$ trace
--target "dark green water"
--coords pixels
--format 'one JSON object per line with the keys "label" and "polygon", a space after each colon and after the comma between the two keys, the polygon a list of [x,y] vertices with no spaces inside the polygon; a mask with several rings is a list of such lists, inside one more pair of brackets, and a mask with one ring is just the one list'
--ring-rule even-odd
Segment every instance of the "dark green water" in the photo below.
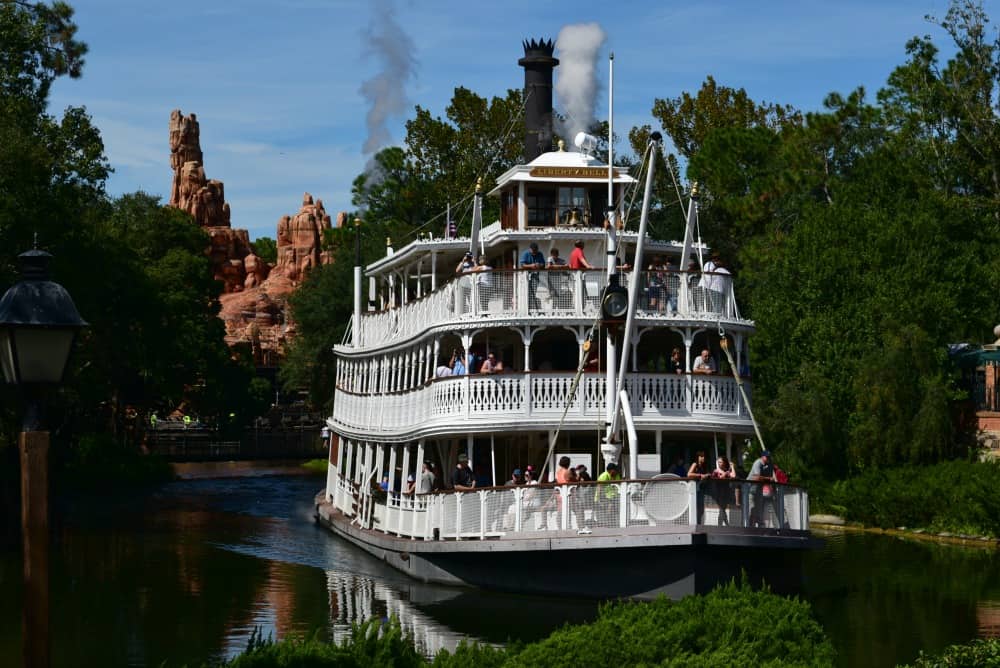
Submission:
{"label": "dark green water", "polygon": [[[534,640],[567,622],[587,621],[596,615],[595,602],[497,594],[414,583],[313,525],[311,500],[323,484],[323,478],[290,474],[290,468],[238,469],[239,477],[182,480],[139,497],[58,503],[51,554],[51,618],[53,666],[194,665],[240,652],[255,626],[277,637],[315,633],[323,639],[342,638],[353,620],[396,614],[426,652],[453,646],[464,636],[501,644],[509,638]],[[996,553],[906,542],[881,536],[827,536],[827,546],[807,559],[803,592],[837,647],[843,666],[889,666],[913,659],[920,649],[932,651],[979,636],[1000,634],[1000,558]],[[20,548],[12,545],[0,554],[0,665],[17,665],[20,660]]]}

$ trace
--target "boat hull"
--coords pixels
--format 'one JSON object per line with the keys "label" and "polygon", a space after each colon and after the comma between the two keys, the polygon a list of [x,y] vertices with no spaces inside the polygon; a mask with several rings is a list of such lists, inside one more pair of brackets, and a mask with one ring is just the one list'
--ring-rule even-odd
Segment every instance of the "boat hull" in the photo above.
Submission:
{"label": "boat hull", "polygon": [[650,531],[637,528],[601,531],[583,535],[572,532],[559,532],[508,540],[423,541],[397,537],[380,531],[359,528],[330,504],[317,504],[317,520],[338,535],[400,571],[422,582],[513,592],[584,597],[650,599],[662,595],[677,599],[690,594],[704,593],[745,573],[753,584],[765,583],[778,593],[795,593],[801,582],[801,556],[804,550],[816,547],[820,542],[805,532],[752,532],[700,526],[688,530]]}

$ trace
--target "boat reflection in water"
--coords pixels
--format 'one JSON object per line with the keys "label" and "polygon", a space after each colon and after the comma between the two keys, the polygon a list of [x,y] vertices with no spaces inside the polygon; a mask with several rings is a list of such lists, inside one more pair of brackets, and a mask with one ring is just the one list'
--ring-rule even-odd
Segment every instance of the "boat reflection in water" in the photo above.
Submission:
{"label": "boat reflection in water", "polygon": [[423,586],[396,589],[375,578],[346,573],[326,571],[329,596],[333,639],[339,643],[350,637],[353,625],[373,618],[387,621],[394,616],[398,619],[405,635],[412,638],[418,651],[430,657],[443,649],[451,651],[467,636],[456,632],[437,622],[417,607],[416,602],[433,605],[442,604],[459,596],[459,592]]}
{"label": "boat reflection in water", "polygon": [[463,640],[500,646],[510,640],[529,641],[540,639],[567,623],[582,623],[596,619],[598,603],[593,601],[492,593],[486,594],[476,589],[451,587],[399,581],[397,574],[390,578],[329,570],[326,574],[330,608],[332,636],[338,643],[349,637],[353,625],[373,618],[385,621],[394,616],[398,619],[404,634],[412,638],[419,652],[431,657],[443,649],[453,651]]}

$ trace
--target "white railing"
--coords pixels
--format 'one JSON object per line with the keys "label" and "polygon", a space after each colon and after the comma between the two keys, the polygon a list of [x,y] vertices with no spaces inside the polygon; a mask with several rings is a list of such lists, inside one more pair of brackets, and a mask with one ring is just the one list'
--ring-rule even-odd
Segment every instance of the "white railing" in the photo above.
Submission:
{"label": "white railing", "polygon": [[392,493],[365,496],[356,519],[361,526],[402,537],[426,540],[508,538],[541,532],[585,532],[597,529],[625,529],[636,526],[686,528],[721,526],[747,529],[807,531],[809,527],[808,493],[802,488],[781,484],[709,479],[701,482],[673,477],[663,479],[560,485],[532,485],[478,490],[469,492],[446,492],[415,496]]}
{"label": "white railing", "polygon": [[[464,428],[478,424],[495,426],[504,421],[522,422],[528,419],[557,422],[568,403],[567,424],[591,423],[604,413],[605,377],[595,373],[584,374],[575,392],[571,393],[574,372],[533,372],[462,376],[437,379],[408,392],[377,395],[354,394],[338,390],[334,404],[333,421],[343,428],[372,435],[415,435],[430,428],[460,425]],[[704,417],[749,419],[734,378],[720,375],[660,374],[630,374],[625,380],[635,421]],[[751,393],[750,382],[744,381],[744,388]]]}
{"label": "white railing", "polygon": [[[603,270],[579,271],[564,269],[546,270],[493,270],[456,277],[434,292],[400,307],[361,315],[360,344],[366,347],[389,344],[415,336],[429,327],[473,319],[505,317],[593,318],[598,312],[600,295],[606,284],[607,276]],[[683,272],[645,272],[639,272],[640,286],[638,312],[641,317],[732,319],[740,319],[733,292],[731,277],[727,274],[707,274]],[[627,271],[619,277],[625,287],[635,274]],[[358,331],[357,323],[352,323],[353,331]]]}

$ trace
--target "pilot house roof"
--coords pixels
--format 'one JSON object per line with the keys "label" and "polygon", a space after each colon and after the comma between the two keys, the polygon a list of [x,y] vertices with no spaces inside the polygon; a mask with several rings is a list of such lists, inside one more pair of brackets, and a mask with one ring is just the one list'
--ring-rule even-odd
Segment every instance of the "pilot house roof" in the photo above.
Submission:
{"label": "pilot house roof", "polygon": [[[589,154],[575,151],[568,151],[560,150],[543,153],[526,165],[517,165],[500,176],[497,180],[497,186],[488,193],[495,196],[503,191],[511,182],[558,183],[584,183],[593,184],[608,183],[608,166]],[[635,182],[625,167],[614,167],[614,184],[630,184]]]}

